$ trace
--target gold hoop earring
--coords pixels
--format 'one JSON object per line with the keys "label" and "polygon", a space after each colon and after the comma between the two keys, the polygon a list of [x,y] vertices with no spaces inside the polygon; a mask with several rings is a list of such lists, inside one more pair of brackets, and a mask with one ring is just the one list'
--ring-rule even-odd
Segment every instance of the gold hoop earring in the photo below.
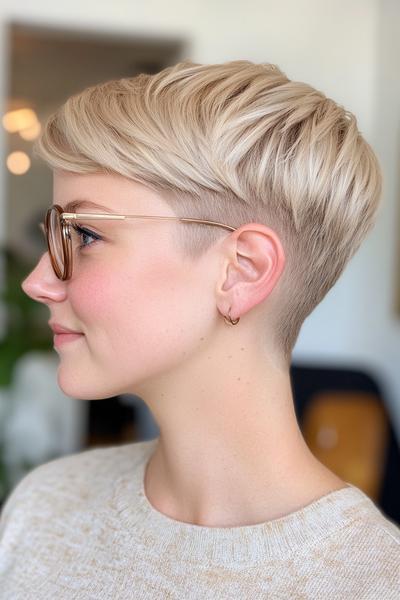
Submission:
{"label": "gold hoop earring", "polygon": [[239,322],[240,318],[239,316],[237,319],[233,320],[232,319],[230,315],[231,307],[230,307],[228,312],[228,316],[224,316],[224,321],[229,325],[235,325]]}

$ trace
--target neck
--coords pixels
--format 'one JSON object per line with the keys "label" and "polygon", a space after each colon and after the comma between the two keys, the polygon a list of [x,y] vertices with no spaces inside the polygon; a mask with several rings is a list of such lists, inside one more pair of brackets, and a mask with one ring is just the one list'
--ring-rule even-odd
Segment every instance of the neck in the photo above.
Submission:
{"label": "neck", "polygon": [[[300,431],[295,414],[289,373],[276,370],[254,356],[234,362],[235,351],[231,350],[232,361],[228,373],[222,368],[211,373],[207,380],[200,380],[187,364],[182,369],[182,378],[171,387],[164,381],[159,399],[153,394],[150,406],[160,429],[159,440],[145,475],[145,488],[148,499],[159,511],[177,520],[216,527],[250,525],[286,515],[333,490],[343,488],[346,484],[320,463],[309,450]],[[209,359],[209,365],[222,364]]]}

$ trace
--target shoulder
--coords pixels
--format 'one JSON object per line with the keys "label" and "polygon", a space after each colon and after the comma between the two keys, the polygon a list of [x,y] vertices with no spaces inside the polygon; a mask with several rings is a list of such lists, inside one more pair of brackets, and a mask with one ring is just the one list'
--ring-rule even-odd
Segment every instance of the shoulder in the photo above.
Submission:
{"label": "shoulder", "polygon": [[398,524],[392,520],[376,505],[374,501],[361,491],[364,497],[364,502],[357,508],[355,507],[349,510],[349,519],[347,525],[342,531],[342,535],[346,535],[352,543],[361,547],[370,547],[373,545],[383,551],[387,548],[392,549],[399,555],[400,551],[400,528]]}
{"label": "shoulder", "polygon": [[343,526],[334,529],[312,549],[310,558],[318,568],[319,578],[324,573],[333,573],[342,576],[336,581],[337,589],[349,596],[369,599],[385,598],[390,599],[399,597],[400,585],[400,529],[397,524],[389,519],[368,496],[364,495],[364,501],[348,510],[348,514]]}
{"label": "shoulder", "polygon": [[21,519],[24,514],[25,519],[37,511],[35,507],[40,507],[40,511],[49,510],[55,510],[64,504],[68,505],[69,510],[98,497],[110,490],[110,483],[129,470],[134,469],[137,464],[144,460],[156,440],[150,440],[114,446],[93,448],[54,459],[34,468],[20,480],[6,499],[0,514],[0,538],[9,520],[19,512]]}
{"label": "shoulder", "polygon": [[379,552],[379,554],[386,553],[390,555],[400,557],[400,530],[399,525],[390,519],[375,503],[372,499],[359,489],[353,487],[360,496],[360,501],[343,509],[343,522],[340,528],[327,537],[327,544],[331,544],[335,545],[340,539],[343,542],[342,547],[344,552],[348,552],[350,562],[354,556],[356,558],[359,552],[365,552],[370,553],[372,548]]}
{"label": "shoulder", "polygon": [[[400,530],[399,526],[388,518],[374,505],[370,509],[369,518],[365,518],[364,522],[358,522],[348,525],[341,533],[341,537],[346,539],[348,545],[347,549],[352,552],[354,561],[362,552],[371,557],[379,558],[383,566],[391,564],[400,566]],[[398,574],[400,584],[400,570]]]}

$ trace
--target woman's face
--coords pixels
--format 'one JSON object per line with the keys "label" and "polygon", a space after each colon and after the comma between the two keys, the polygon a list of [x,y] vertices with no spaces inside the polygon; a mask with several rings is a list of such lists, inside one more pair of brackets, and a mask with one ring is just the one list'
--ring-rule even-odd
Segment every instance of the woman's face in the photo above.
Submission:
{"label": "woman's face", "polygon": [[[59,355],[58,384],[66,395],[84,399],[106,398],[125,393],[141,394],[141,385],[168,375],[172,370],[179,369],[201,346],[206,329],[213,326],[213,319],[221,318],[215,304],[213,279],[210,275],[210,266],[217,264],[205,255],[195,263],[184,260],[172,246],[174,222],[130,219],[123,221],[78,221],[103,239],[96,240],[87,235],[81,237],[82,249],[77,248],[73,256],[73,270],[71,279],[64,281],[58,279],[53,271],[48,253],[43,254],[36,267],[22,283],[23,291],[36,301],[48,304],[51,322],[85,334],[75,340],[66,343],[55,349]],[[74,212],[112,212],[122,214],[134,214],[175,216],[159,195],[142,185],[117,175],[101,174],[78,174],[54,171],[54,203],[64,207],[71,201],[82,199],[101,205],[105,210],[83,205]]]}

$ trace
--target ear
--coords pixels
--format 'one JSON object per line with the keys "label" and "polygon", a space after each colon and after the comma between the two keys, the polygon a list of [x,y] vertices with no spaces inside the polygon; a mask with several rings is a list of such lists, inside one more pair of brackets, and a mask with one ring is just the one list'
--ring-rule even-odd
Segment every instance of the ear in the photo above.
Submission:
{"label": "ear", "polygon": [[221,275],[217,283],[216,291],[218,310],[225,316],[231,308],[230,314],[233,320],[243,315],[267,298],[275,287],[284,269],[285,263],[285,254],[279,236],[271,229],[259,223],[250,223],[240,227],[224,240],[222,247],[223,257]]}

